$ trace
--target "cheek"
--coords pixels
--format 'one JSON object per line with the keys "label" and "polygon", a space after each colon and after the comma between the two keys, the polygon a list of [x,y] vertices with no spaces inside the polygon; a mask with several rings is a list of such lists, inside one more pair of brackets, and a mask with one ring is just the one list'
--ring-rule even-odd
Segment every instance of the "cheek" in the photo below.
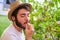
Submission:
{"label": "cheek", "polygon": [[25,21],[24,19],[18,19],[18,20],[25,28],[26,24],[25,23],[24,25]]}
{"label": "cheek", "polygon": [[24,22],[25,22],[23,18],[18,17],[18,21],[22,24],[24,24]]}

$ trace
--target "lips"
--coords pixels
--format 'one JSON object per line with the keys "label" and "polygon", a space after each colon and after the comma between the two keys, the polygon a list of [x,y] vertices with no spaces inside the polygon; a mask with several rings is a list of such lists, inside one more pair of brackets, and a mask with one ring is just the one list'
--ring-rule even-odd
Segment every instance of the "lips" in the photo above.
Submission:
{"label": "lips", "polygon": [[26,24],[30,22],[31,21],[27,21],[23,24]]}
{"label": "lips", "polygon": [[27,22],[23,23],[25,24],[29,23]]}

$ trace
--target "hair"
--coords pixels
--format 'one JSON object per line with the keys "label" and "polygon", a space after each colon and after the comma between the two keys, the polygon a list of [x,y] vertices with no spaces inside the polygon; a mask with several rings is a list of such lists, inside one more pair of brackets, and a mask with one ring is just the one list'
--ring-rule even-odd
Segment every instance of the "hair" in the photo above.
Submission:
{"label": "hair", "polygon": [[30,5],[31,4],[25,4],[27,3],[23,4],[22,4],[17,7],[13,12],[11,16],[12,16],[16,17],[19,10],[21,9],[25,9],[29,11],[30,12],[31,12]]}

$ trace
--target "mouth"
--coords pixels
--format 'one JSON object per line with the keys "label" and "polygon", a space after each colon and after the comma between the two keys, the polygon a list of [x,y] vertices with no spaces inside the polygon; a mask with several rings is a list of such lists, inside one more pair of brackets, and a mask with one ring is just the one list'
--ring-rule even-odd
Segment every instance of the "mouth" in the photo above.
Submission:
{"label": "mouth", "polygon": [[26,21],[24,24],[30,23],[30,21]]}
{"label": "mouth", "polygon": [[25,29],[26,28],[26,24],[30,23],[28,22],[30,21],[26,21],[24,24]]}
{"label": "mouth", "polygon": [[29,23],[27,22],[23,23],[25,24]]}

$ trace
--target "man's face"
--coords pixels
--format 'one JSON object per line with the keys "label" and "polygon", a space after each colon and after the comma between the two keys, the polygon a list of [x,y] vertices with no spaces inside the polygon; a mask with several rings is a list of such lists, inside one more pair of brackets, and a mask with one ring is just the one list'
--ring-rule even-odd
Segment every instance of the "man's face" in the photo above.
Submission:
{"label": "man's face", "polygon": [[17,18],[15,19],[16,21],[16,25],[22,28],[25,28],[27,23],[30,21],[29,14],[30,12],[28,10],[24,9],[20,9],[17,14]]}

